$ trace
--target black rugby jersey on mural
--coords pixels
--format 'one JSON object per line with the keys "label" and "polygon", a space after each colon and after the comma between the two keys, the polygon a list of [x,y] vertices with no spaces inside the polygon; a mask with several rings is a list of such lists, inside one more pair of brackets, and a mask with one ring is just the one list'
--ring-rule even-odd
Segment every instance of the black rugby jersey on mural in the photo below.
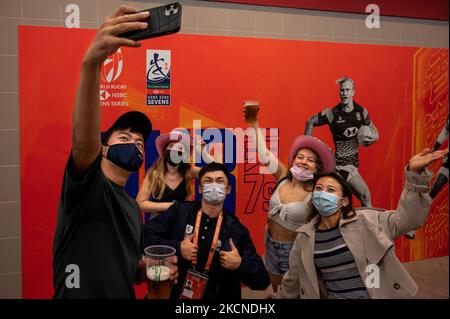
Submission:
{"label": "black rugby jersey on mural", "polygon": [[318,123],[314,126],[329,125],[335,146],[336,165],[353,165],[357,168],[359,166],[358,153],[358,142],[357,135],[359,128],[363,125],[370,125],[371,123],[367,110],[358,104],[354,102],[354,107],[352,111],[348,112],[343,111],[341,104],[339,104],[331,109],[325,109],[318,114]]}

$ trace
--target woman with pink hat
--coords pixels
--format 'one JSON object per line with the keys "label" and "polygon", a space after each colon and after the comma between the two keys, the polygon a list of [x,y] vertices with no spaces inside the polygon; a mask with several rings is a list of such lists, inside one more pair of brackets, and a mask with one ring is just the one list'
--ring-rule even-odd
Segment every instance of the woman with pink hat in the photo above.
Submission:
{"label": "woman with pink hat", "polygon": [[[155,142],[159,157],[148,170],[136,198],[142,210],[146,212],[150,212],[154,216],[165,211],[175,202],[181,202],[187,200],[191,194],[191,182],[193,178],[197,178],[201,167],[191,165],[190,160],[190,156],[193,144],[193,139],[188,135],[178,131],[172,131],[171,133],[163,134],[156,138]],[[198,139],[195,144],[196,148],[201,148],[205,143]],[[203,158],[209,162],[214,160],[211,157],[205,158],[208,154],[203,153]]]}
{"label": "woman with pink hat", "polygon": [[289,263],[289,255],[297,235],[296,230],[307,222],[308,217],[312,212],[311,200],[313,180],[317,174],[334,172],[335,162],[332,150],[325,144],[316,138],[304,135],[295,137],[290,150],[288,166],[280,162],[267,148],[262,141],[266,140],[259,131],[257,116],[259,109],[259,102],[246,103],[244,106],[245,119],[254,129],[256,133],[256,141],[259,157],[276,179],[277,184],[270,200],[267,226],[265,238],[265,250],[264,261],[271,278],[272,288],[276,292],[281,282],[283,275],[288,271]]}

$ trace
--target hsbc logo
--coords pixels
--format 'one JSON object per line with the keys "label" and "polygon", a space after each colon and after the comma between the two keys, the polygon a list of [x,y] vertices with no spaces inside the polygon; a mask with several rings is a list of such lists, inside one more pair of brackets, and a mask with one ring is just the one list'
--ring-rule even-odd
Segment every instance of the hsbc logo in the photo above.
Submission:
{"label": "hsbc logo", "polygon": [[119,48],[115,53],[107,58],[104,62],[102,66],[101,76],[103,81],[108,82],[106,83],[111,83],[117,80],[121,74],[123,69],[123,57],[121,49]]}
{"label": "hsbc logo", "polygon": [[108,100],[111,95],[108,91],[104,90],[100,90],[100,100],[103,101]]}
{"label": "hsbc logo", "polygon": [[358,129],[357,127],[349,127],[351,128],[348,128],[344,131],[343,135],[348,138],[353,137],[357,135]]}

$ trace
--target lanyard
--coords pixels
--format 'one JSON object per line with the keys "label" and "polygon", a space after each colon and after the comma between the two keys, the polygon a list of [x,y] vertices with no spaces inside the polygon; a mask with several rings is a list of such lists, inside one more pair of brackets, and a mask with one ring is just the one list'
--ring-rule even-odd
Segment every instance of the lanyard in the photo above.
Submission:
{"label": "lanyard", "polygon": [[[217,246],[220,230],[223,218],[223,216],[222,212],[221,212],[218,217],[213,239],[206,264],[205,267],[205,271],[208,272],[211,265],[215,250]],[[195,226],[193,242],[197,247],[198,245],[198,238],[200,227],[202,213],[201,209],[197,212],[197,216]],[[197,258],[195,258],[192,262],[194,269],[197,263]]]}

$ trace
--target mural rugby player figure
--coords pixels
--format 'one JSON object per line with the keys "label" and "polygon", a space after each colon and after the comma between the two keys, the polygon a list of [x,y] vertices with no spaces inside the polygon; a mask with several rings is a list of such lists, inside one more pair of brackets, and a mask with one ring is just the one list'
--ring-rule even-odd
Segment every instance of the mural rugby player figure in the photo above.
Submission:
{"label": "mural rugby player figure", "polygon": [[327,108],[309,118],[306,124],[305,131],[305,135],[312,135],[313,127],[318,126],[329,125],[333,138],[335,146],[336,170],[349,184],[354,194],[360,201],[363,207],[372,207],[370,191],[367,185],[358,171],[359,162],[358,155],[359,144],[364,146],[368,146],[376,142],[379,137],[378,131],[371,120],[366,109],[354,101],[355,87],[354,82],[350,77],[344,76],[335,82],[340,86],[339,93],[341,102],[333,108]]}

